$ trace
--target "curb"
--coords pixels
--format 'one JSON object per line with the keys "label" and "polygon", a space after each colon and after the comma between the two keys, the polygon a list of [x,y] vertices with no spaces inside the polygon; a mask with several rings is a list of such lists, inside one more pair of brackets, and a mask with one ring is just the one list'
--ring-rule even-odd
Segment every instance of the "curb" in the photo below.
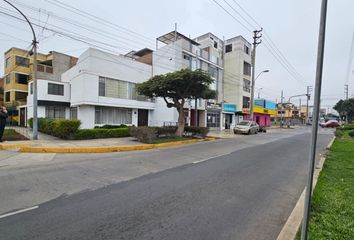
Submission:
{"label": "curb", "polygon": [[[291,240],[295,239],[297,233],[302,221],[303,215],[304,203],[305,199],[306,187],[305,187],[296,204],[282,229],[277,238],[277,240]],[[321,171],[323,167],[324,163],[326,159],[325,157],[321,157],[318,163],[315,168],[314,173],[313,186],[313,190],[314,190]],[[326,148],[328,151],[332,145],[336,137],[333,137],[329,144],[328,144]]]}
{"label": "curb", "polygon": [[171,142],[155,144],[145,144],[129,146],[122,146],[100,147],[86,147],[82,148],[78,147],[62,147],[64,148],[56,147],[32,147],[27,144],[0,144],[0,150],[13,149],[18,149],[19,152],[34,153],[99,153],[118,152],[129,151],[144,150],[175,146],[182,145],[199,142],[212,141],[216,140],[216,138],[208,138],[206,139],[194,139],[182,141]]}

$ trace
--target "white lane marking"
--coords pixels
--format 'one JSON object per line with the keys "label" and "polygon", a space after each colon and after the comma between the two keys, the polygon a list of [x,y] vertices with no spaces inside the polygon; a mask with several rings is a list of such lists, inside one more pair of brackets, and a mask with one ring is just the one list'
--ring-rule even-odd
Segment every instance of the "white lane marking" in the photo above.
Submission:
{"label": "white lane marking", "polygon": [[222,154],[210,157],[205,159],[194,161],[193,164],[201,163],[202,162],[215,158],[223,156],[230,154],[231,153],[226,153]]}
{"label": "white lane marking", "polygon": [[33,210],[38,208],[40,206],[36,206],[28,208],[27,208],[12,212],[2,215],[0,215],[0,219],[3,218],[7,217],[21,213]]}

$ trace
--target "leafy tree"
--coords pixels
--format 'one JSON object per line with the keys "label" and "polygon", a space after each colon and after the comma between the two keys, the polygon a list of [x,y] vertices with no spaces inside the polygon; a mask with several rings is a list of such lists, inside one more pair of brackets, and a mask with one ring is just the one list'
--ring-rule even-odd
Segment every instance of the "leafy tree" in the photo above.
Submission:
{"label": "leafy tree", "polygon": [[333,108],[334,109],[340,114],[341,118],[344,117],[348,117],[348,121],[353,121],[354,117],[354,98],[350,98],[352,99],[344,100],[339,100]]}
{"label": "leafy tree", "polygon": [[178,127],[176,131],[176,135],[181,136],[184,131],[185,122],[184,105],[186,100],[199,98],[208,99],[212,99],[216,97],[216,92],[208,87],[214,82],[207,72],[200,70],[201,69],[193,71],[189,69],[183,69],[175,72],[154,76],[145,82],[137,85],[137,89],[138,93],[149,97],[160,97],[164,99],[168,108],[175,107],[179,114],[178,121]]}

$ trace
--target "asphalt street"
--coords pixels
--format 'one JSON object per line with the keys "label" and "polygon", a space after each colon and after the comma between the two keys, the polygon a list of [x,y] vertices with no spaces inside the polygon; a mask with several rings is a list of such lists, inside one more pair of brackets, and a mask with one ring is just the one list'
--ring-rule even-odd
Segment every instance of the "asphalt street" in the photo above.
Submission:
{"label": "asphalt street", "polygon": [[[65,155],[51,156],[41,161],[11,165],[12,155],[5,159],[6,163],[0,170],[0,200],[7,202],[3,212],[10,212],[14,210],[39,204],[39,208],[0,219],[0,239],[138,239],[213,239],[276,239],[277,236],[304,188],[309,148],[309,133],[306,129],[295,132],[286,132],[253,136],[237,139],[231,139],[182,147],[153,151],[86,156],[82,155]],[[331,131],[323,131],[319,134],[318,151],[321,154],[333,135]],[[74,175],[83,176],[83,181],[90,179],[87,185],[81,183]],[[34,178],[45,183],[31,183]],[[27,202],[23,203],[17,198],[25,198]],[[63,193],[76,193],[58,197]],[[29,183],[19,184],[20,179]],[[53,192],[53,187],[61,190]],[[58,174],[65,175],[61,179]],[[18,183],[12,185],[11,180]],[[52,175],[55,181],[50,181]]]}

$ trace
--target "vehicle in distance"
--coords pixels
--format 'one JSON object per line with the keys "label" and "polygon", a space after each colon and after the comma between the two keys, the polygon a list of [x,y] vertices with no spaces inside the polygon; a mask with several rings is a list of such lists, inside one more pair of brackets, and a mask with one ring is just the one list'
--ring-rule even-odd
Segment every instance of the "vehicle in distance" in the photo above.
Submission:
{"label": "vehicle in distance", "polygon": [[236,125],[234,129],[234,133],[237,134],[237,133],[248,134],[257,134],[259,130],[259,126],[256,122],[252,121],[242,121]]}
{"label": "vehicle in distance", "polygon": [[321,122],[320,125],[322,128],[329,127],[336,127],[340,126],[339,122],[336,120],[330,120],[326,122]]}

